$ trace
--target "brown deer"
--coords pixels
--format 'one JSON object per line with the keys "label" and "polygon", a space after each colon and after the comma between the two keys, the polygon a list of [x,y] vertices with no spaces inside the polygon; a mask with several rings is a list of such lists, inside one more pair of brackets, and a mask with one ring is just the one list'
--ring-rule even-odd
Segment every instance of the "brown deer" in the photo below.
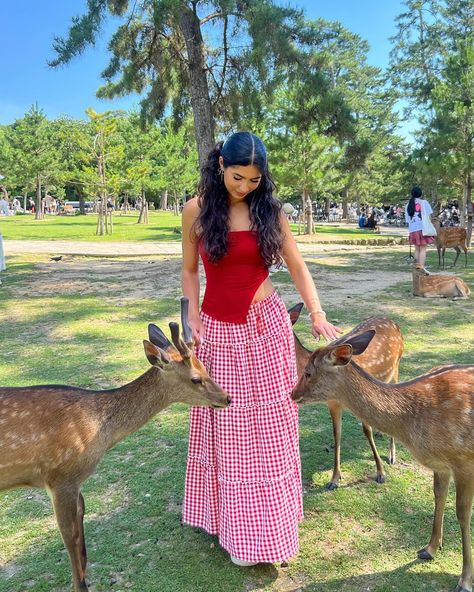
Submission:
{"label": "brown deer", "polygon": [[413,295],[428,298],[450,298],[454,300],[468,298],[470,293],[470,289],[462,278],[452,275],[434,274],[430,274],[419,264],[415,263],[412,269]]}
{"label": "brown deer", "polygon": [[[370,317],[359,324],[343,337],[333,343],[343,341],[349,337],[371,329],[375,330],[376,334],[372,342],[365,352],[359,357],[358,361],[365,370],[380,380],[394,383],[398,381],[399,364],[404,348],[403,338],[400,329],[397,324],[387,318]],[[340,456],[343,405],[337,400],[328,400],[327,405],[332,419],[334,442],[334,461],[333,472],[330,482],[325,486],[329,491],[337,488],[341,477]],[[375,444],[372,429],[369,424],[362,422],[363,431],[370,445],[377,469],[376,482],[385,483],[385,473],[382,461]],[[312,352],[303,346],[296,335],[294,334],[298,376],[301,377]],[[288,310],[293,326],[298,320],[303,304],[301,303]],[[395,464],[396,451],[394,438],[390,438],[388,459],[390,464]]]}
{"label": "brown deer", "polygon": [[386,384],[374,378],[352,360],[352,355],[361,356],[375,334],[374,330],[352,337],[341,343],[320,348],[313,353],[293,394],[294,399],[301,402],[325,402],[335,398],[362,420],[402,441],[419,462],[433,470],[434,478],[435,512],[430,542],[418,552],[418,558],[426,560],[433,559],[442,542],[444,508],[451,476],[455,481],[457,518],[461,528],[463,552],[463,566],[456,592],[472,592],[472,558],[470,526],[474,488],[474,365],[453,365],[437,367],[425,374],[407,382],[396,384]]}
{"label": "brown deer", "polygon": [[0,490],[22,486],[45,488],[51,498],[60,531],[70,558],[75,592],[84,592],[88,590],[85,577],[87,559],[83,528],[84,500],[80,490],[82,484],[94,471],[97,465],[108,449],[139,428],[158,412],[174,402],[223,408],[230,404],[230,398],[209,376],[192,351],[192,337],[187,321],[187,305],[185,301],[182,312],[184,343],[179,336],[179,324],[170,322],[173,346],[158,327],[149,324],[149,341],[143,340],[145,353],[152,367],[134,381],[119,388],[102,391],[87,390],[68,386],[50,385],[0,389]]}
{"label": "brown deer", "polygon": [[438,266],[441,267],[441,256],[442,258],[442,268],[445,269],[445,254],[446,248],[454,248],[456,251],[456,256],[452,267],[456,266],[456,263],[462,249],[465,255],[465,266],[467,266],[467,257],[468,249],[466,228],[460,227],[442,227],[440,219],[436,217],[431,218],[433,224],[437,231],[436,242],[439,263]]}

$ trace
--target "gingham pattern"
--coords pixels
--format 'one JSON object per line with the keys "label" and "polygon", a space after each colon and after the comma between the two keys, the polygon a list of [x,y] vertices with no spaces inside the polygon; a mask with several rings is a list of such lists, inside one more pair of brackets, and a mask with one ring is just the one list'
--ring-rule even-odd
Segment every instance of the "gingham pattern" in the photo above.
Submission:
{"label": "gingham pattern", "polygon": [[221,546],[234,556],[247,561],[271,562],[284,561],[298,551],[298,521],[302,519],[301,470],[298,443],[298,407],[289,397],[297,379],[294,345],[289,316],[279,296],[275,293],[251,306],[245,324],[224,323],[202,314],[206,334],[197,352],[213,379],[232,396],[231,408],[217,411],[209,408],[195,407],[191,409],[189,447],[183,514],[184,522],[218,535]]}

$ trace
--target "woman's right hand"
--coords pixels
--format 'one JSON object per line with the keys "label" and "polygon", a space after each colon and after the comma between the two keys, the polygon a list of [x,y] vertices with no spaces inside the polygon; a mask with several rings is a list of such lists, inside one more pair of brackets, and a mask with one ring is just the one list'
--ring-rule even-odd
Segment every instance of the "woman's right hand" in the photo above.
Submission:
{"label": "woman's right hand", "polygon": [[191,327],[193,339],[195,346],[200,346],[201,340],[204,335],[204,326],[200,317],[196,317],[194,318],[189,318],[188,321],[189,326]]}

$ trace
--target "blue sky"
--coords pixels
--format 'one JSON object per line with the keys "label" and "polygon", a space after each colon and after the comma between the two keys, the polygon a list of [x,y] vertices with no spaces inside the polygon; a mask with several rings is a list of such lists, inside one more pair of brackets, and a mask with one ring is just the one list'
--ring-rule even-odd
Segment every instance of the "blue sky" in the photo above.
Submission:
{"label": "blue sky", "polygon": [[[42,3],[37,0],[2,0],[0,4],[0,21],[2,25],[2,33],[0,59],[1,84],[0,97],[0,123],[9,123],[22,116],[36,101],[50,119],[65,113],[76,118],[85,117],[84,110],[90,106],[99,111],[110,109],[130,109],[139,102],[137,96],[110,101],[98,100],[94,93],[101,84],[100,73],[108,63],[106,45],[109,36],[105,34],[95,48],[90,48],[81,56],[66,66],[55,69],[48,68],[47,60],[53,58],[52,45],[54,37],[66,34],[72,16],[83,14],[87,0],[50,0]],[[402,0],[303,0],[290,0],[291,5],[303,7],[309,18],[322,18],[340,21],[344,26],[367,40],[371,46],[369,64],[383,67],[387,65],[390,46],[388,38],[395,33],[394,18],[404,9]],[[109,32],[114,28],[111,22]]]}

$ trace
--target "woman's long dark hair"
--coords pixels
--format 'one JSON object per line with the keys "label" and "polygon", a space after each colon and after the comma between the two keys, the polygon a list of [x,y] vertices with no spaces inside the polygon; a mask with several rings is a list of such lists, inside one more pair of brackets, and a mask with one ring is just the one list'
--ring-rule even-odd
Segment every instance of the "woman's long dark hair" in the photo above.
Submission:
{"label": "woman's long dark hair", "polygon": [[415,202],[416,198],[421,198],[422,194],[422,189],[416,186],[412,188],[411,193],[411,197],[408,203],[407,208],[407,212],[410,218],[414,218],[413,217],[415,213]]}
{"label": "woman's long dark hair", "polygon": [[262,175],[258,187],[245,198],[249,207],[251,227],[257,234],[260,251],[266,266],[282,263],[281,251],[283,243],[283,234],[280,222],[281,203],[272,195],[275,187],[268,169],[266,149],[262,141],[256,136],[248,132],[236,132],[225,143],[219,142],[209,154],[207,162],[202,169],[199,187],[200,213],[197,219],[197,234],[204,243],[204,247],[211,262],[217,262],[227,253],[229,228],[228,223],[229,209],[228,194],[220,171],[219,157],[222,156],[225,168],[229,166],[242,166],[255,165]]}

